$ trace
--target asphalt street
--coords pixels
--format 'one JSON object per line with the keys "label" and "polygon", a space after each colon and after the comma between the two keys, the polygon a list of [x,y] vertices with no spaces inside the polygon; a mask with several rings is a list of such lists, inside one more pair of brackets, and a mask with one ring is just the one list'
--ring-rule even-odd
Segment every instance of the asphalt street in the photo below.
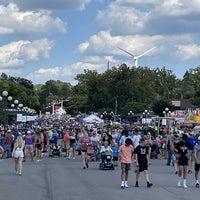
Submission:
{"label": "asphalt street", "polygon": [[0,162],[0,199],[19,200],[80,200],[103,200],[101,199],[109,200],[132,199],[143,200],[148,198],[148,200],[155,200],[159,199],[166,200],[180,200],[199,199],[200,193],[200,189],[195,187],[194,173],[188,175],[187,189],[177,187],[177,177],[174,173],[172,166],[166,166],[166,161],[162,158],[151,160],[151,164],[149,170],[150,178],[153,184],[153,187],[147,189],[143,174],[141,174],[139,183],[140,187],[136,188],[134,187],[135,181],[135,175],[133,165],[129,177],[129,188],[125,189],[121,189],[120,186],[121,182],[120,177],[121,172],[120,167],[115,168],[115,170],[99,170],[99,162],[93,161],[89,163],[89,168],[84,170],[82,166],[81,157],[77,155],[75,160],[68,160],[63,157],[58,157],[50,158],[46,156],[39,162],[35,161],[33,162],[29,159],[23,163],[23,176],[15,175],[14,168],[14,163],[13,159],[1,159]]}

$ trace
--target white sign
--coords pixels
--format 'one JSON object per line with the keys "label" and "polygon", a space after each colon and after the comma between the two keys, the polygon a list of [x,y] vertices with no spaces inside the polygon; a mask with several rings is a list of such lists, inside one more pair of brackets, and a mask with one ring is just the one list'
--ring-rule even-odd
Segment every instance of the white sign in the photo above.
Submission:
{"label": "white sign", "polygon": [[17,114],[17,122],[22,122],[22,116],[23,118],[22,114]]}

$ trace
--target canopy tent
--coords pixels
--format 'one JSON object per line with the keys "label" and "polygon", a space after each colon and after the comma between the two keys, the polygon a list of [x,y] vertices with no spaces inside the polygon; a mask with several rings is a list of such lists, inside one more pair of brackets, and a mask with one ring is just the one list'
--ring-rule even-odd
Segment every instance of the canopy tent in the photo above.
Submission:
{"label": "canopy tent", "polygon": [[84,118],[83,117],[83,121],[89,123],[102,123],[105,121],[103,120],[97,116],[92,114],[88,116]]}

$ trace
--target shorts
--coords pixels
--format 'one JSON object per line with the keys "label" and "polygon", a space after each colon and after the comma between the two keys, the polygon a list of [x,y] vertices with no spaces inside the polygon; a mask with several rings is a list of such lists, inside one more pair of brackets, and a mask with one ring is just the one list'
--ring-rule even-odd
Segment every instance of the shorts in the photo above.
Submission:
{"label": "shorts", "polygon": [[113,161],[118,161],[118,156],[113,156]]}
{"label": "shorts", "polygon": [[64,144],[64,147],[68,150],[70,148],[70,144]]}
{"label": "shorts", "polygon": [[194,168],[197,173],[200,169],[200,164],[195,163],[195,164]]}
{"label": "shorts", "polygon": [[16,158],[23,158],[24,156],[24,154],[22,150],[16,150],[14,153],[13,157]]}
{"label": "shorts", "polygon": [[76,148],[76,143],[70,143],[70,148]]}
{"label": "shorts", "polygon": [[35,144],[35,148],[39,150],[42,150],[42,145],[40,144]]}
{"label": "shorts", "polygon": [[139,162],[139,172],[144,172],[142,171],[148,170],[148,164],[145,160],[145,162]]}
{"label": "shorts", "polygon": [[186,157],[180,157],[178,160],[178,165],[181,166],[179,165],[183,166],[187,166],[188,164],[188,158]]}
{"label": "shorts", "polygon": [[26,143],[25,148],[25,152],[26,154],[31,153],[33,153],[34,152],[33,145],[34,144],[28,145]]}
{"label": "shorts", "polygon": [[122,161],[121,165],[121,169],[123,169],[130,170],[131,168],[131,164],[129,163],[123,163]]}

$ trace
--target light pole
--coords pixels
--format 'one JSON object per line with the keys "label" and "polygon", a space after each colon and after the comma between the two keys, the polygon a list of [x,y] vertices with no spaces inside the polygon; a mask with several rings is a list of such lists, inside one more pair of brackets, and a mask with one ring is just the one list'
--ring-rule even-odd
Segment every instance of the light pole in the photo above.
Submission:
{"label": "light pole", "polygon": [[170,117],[171,113],[171,112],[167,106],[163,112],[165,118],[166,117]]}
{"label": "light pole", "polygon": [[132,110],[131,109],[128,113],[128,116],[130,120],[131,125],[132,123],[134,114]]}
{"label": "light pole", "polygon": [[4,90],[1,94],[3,96],[0,96],[0,100],[2,103],[2,108],[3,120],[4,128],[8,122],[8,121],[7,117],[8,119],[7,112],[7,108],[8,102],[9,104],[12,100],[12,96],[10,96],[8,95],[8,91]]}
{"label": "light pole", "polygon": [[103,115],[103,118],[106,122],[107,118],[107,112],[105,111],[101,114]]}
{"label": "light pole", "polygon": [[112,110],[110,113],[110,117],[111,121],[114,121],[115,117],[114,116],[114,112]]}
{"label": "light pole", "polygon": [[163,112],[164,117],[166,117],[165,121],[166,119],[165,125],[166,123],[166,127],[167,129],[165,131],[165,132],[172,127],[170,127],[171,125],[171,120],[168,118],[171,116],[171,112],[167,106]]}
{"label": "light pole", "polygon": [[145,124],[147,124],[147,116],[150,114],[148,110],[145,110],[143,113],[144,116],[145,114]]}
{"label": "light pole", "polygon": [[17,114],[18,108],[17,110],[19,102],[16,98],[13,103],[11,105],[11,112],[14,117],[15,115],[14,120],[15,121],[17,121]]}

